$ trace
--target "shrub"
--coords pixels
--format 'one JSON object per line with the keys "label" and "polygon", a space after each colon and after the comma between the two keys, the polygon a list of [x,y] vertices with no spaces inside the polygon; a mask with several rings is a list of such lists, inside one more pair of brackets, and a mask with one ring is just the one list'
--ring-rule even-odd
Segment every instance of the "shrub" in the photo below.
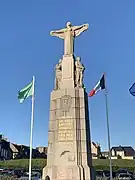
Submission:
{"label": "shrub", "polygon": [[[29,160],[27,159],[21,159],[17,160],[13,160],[5,161],[0,161],[0,167],[3,168],[20,169],[24,169],[28,170],[29,164]],[[46,159],[32,159],[32,168],[35,169],[43,169],[41,168],[45,167],[46,163]]]}
{"label": "shrub", "polygon": [[[18,160],[1,161],[0,162],[0,167],[3,168],[20,169],[24,169],[28,170],[29,164],[29,160],[27,159],[20,159]],[[119,159],[115,160],[112,160],[112,164],[113,170],[118,170],[120,168],[126,168],[131,171],[134,171],[135,169],[135,160],[128,160]],[[97,159],[93,160],[93,166],[96,168],[94,169],[103,170],[108,169],[109,171],[109,160],[107,159]],[[46,165],[46,159],[32,159],[32,168],[34,169],[38,169],[42,170]]]}

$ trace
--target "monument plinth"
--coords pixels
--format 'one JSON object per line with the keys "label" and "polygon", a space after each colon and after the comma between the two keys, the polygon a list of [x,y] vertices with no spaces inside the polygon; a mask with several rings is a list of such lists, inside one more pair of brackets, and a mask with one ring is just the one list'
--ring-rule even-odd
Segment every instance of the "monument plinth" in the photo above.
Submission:
{"label": "monument plinth", "polygon": [[54,89],[51,93],[50,108],[50,116],[48,136],[48,143],[47,166],[43,170],[43,179],[58,180],[89,180],[95,178],[92,175],[92,162],[91,149],[90,130],[89,126],[88,105],[87,93],[85,91],[83,83],[83,77],[85,68],[81,61],[80,57],[74,57],[74,38],[81,34],[84,31],[88,29],[88,23],[80,26],[71,26],[71,23],[67,23],[67,27],[63,29],[56,31],[52,31],[51,35],[64,39],[64,54],[62,58],[55,67],[55,85]]}

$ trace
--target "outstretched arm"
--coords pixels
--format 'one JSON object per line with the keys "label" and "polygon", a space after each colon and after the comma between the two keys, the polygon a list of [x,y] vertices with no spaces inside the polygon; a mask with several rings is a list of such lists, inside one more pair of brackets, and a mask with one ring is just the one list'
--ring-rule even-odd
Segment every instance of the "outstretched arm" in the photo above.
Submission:
{"label": "outstretched arm", "polygon": [[54,36],[64,39],[64,35],[65,29],[60,29],[62,30],[52,31],[49,33],[51,34],[49,35]]}
{"label": "outstretched arm", "polygon": [[73,28],[75,37],[80,35],[80,34],[88,29],[89,25],[90,24],[84,24],[80,26],[74,26]]}

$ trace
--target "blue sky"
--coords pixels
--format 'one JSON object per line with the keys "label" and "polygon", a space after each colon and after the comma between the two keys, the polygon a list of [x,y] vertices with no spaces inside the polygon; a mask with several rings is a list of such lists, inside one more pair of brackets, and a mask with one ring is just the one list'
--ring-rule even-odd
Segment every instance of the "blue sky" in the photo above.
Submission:
{"label": "blue sky", "polygon": [[[31,81],[33,74],[36,78],[35,120],[34,125],[34,147],[40,145],[47,145],[47,141],[50,99],[50,93],[53,89],[54,77],[54,66],[63,55],[63,44],[62,40],[49,36],[50,30],[59,29],[64,27],[66,22],[70,21],[75,25],[86,23],[92,24],[89,30],[76,39],[75,50],[75,55],[81,57],[86,68],[85,75],[85,86],[89,92],[101,76],[102,72],[106,72],[107,76],[107,84],[109,95],[108,99],[109,103],[109,116],[111,136],[111,145],[132,145],[135,149],[135,143],[134,139],[135,133],[134,129],[135,125],[135,98],[130,95],[128,91],[129,87],[135,82],[135,12],[135,0],[115,0],[111,1],[105,0],[89,0],[67,1],[66,3],[61,0],[57,1],[47,0],[28,0],[19,1],[17,0],[0,1],[0,82],[1,86],[0,91],[0,132],[6,136],[12,142],[20,144],[29,144],[31,107],[31,103],[30,99],[26,100],[24,104],[19,104],[17,97],[17,91]],[[103,93],[99,93],[89,100],[91,107],[91,131],[93,141],[100,143],[103,149],[107,149],[107,138],[105,108],[105,99]]]}

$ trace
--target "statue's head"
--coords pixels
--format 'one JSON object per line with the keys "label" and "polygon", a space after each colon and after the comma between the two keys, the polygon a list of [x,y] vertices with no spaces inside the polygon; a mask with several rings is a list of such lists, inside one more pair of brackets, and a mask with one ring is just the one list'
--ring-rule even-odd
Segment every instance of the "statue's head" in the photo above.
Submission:
{"label": "statue's head", "polygon": [[67,22],[66,26],[68,27],[66,28],[71,27],[71,22]]}
{"label": "statue's head", "polygon": [[59,63],[63,62],[62,61],[62,59],[59,59]]}
{"label": "statue's head", "polygon": [[81,58],[80,57],[76,57],[76,61],[81,61]]}

